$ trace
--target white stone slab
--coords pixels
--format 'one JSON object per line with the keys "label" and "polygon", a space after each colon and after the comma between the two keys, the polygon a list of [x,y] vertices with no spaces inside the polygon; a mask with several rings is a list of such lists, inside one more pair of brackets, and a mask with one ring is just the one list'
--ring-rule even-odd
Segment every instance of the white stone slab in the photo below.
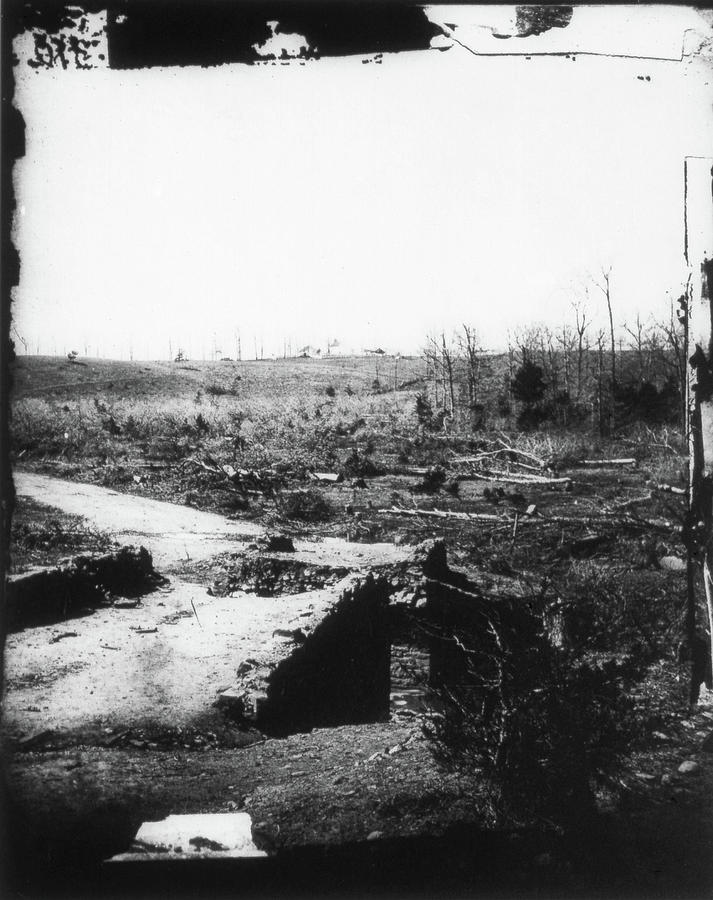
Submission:
{"label": "white stone slab", "polygon": [[109,862],[153,860],[183,860],[211,858],[221,859],[228,858],[267,857],[266,853],[258,849],[252,840],[251,817],[246,813],[170,815],[159,822],[144,822],[139,829],[129,851],[112,857]]}

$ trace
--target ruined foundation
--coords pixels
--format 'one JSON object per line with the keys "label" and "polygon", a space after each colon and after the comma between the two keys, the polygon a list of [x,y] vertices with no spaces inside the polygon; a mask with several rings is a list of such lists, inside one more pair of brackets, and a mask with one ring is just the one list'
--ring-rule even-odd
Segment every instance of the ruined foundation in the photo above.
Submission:
{"label": "ruined foundation", "polygon": [[13,576],[8,579],[6,596],[5,625],[8,632],[18,631],[25,627],[48,624],[65,620],[107,602],[107,592],[119,592],[125,595],[139,592],[154,572],[151,554],[143,547],[125,546],[114,552],[102,555],[78,556],[64,564],[48,569],[44,568]]}
{"label": "ruined foundation", "polygon": [[335,589],[315,593],[309,611],[273,633],[273,641],[259,657],[243,660],[238,667],[236,684],[220,696],[219,703],[230,708],[235,716],[252,723],[267,733],[278,736],[314,728],[388,720],[389,714],[390,688],[390,633],[388,602],[391,587],[388,580],[367,575],[346,577]]}

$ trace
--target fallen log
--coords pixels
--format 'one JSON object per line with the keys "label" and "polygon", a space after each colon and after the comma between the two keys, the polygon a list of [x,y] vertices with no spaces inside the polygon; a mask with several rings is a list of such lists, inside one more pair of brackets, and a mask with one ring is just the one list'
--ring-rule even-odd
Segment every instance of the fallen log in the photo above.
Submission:
{"label": "fallen log", "polygon": [[538,457],[531,453],[508,446],[502,439],[497,439],[505,451],[528,458],[537,463],[540,468],[546,468],[546,463]]}
{"label": "fallen log", "polygon": [[635,497],[628,500],[615,502],[614,506],[616,510],[622,510],[642,503],[651,501],[652,497],[652,494],[643,496]]}
{"label": "fallen log", "polygon": [[557,477],[536,476],[524,473],[498,473],[492,472],[488,473],[470,472],[466,477],[481,480],[528,485],[545,485],[568,484],[572,484],[572,480],[569,476]]}
{"label": "fallen log", "polygon": [[418,477],[424,477],[428,472],[430,467],[396,465],[391,468],[391,473],[395,475]]}
{"label": "fallen log", "polygon": [[72,637],[77,637],[79,633],[72,631],[70,632],[65,632],[58,634],[54,636],[50,639],[49,643],[52,644],[56,643],[65,638]]}
{"label": "fallen log", "polygon": [[181,465],[191,463],[213,474],[224,475],[225,473],[221,469],[216,466],[210,465],[200,460],[191,457],[184,460]]}
{"label": "fallen log", "polygon": [[545,462],[537,459],[530,454],[526,454],[509,448],[499,448],[492,451],[485,451],[475,456],[453,456],[452,461],[457,464],[466,464],[468,465],[481,464],[485,461],[500,457],[507,454],[515,454],[522,455],[536,462],[537,466],[514,459],[508,459],[508,464],[531,471],[540,471],[548,467]]}
{"label": "fallen log", "polygon": [[610,459],[585,459],[581,461],[581,465],[596,467],[598,466],[603,467],[615,466],[636,465],[637,461],[636,458],[612,458]]}
{"label": "fallen log", "polygon": [[315,472],[311,472],[307,474],[312,481],[331,483],[339,483],[343,481],[343,477],[342,473]]}
{"label": "fallen log", "polygon": [[678,495],[686,495],[689,491],[685,488],[673,486],[666,484],[657,484],[655,489],[665,492],[672,493]]}
{"label": "fallen log", "polygon": [[379,508],[376,513],[406,516],[419,516],[446,519],[451,518],[467,521],[478,521],[504,523],[512,521],[511,517],[500,516],[493,514],[470,513],[461,511],[437,510],[411,509],[406,509],[398,507]]}

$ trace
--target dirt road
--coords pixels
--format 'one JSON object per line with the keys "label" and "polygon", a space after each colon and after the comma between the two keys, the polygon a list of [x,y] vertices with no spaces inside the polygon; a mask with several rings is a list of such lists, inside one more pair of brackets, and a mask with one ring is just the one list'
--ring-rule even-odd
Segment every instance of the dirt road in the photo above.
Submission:
{"label": "dirt road", "polygon": [[[97,528],[110,533],[119,544],[141,544],[151,552],[156,570],[163,572],[186,560],[207,559],[228,550],[240,550],[242,546],[266,534],[265,528],[253,522],[228,519],[220,515],[166,502],[119,492],[106,488],[17,470],[14,475],[16,495],[30,497],[38,502],[84,518]],[[319,541],[295,541],[296,553],[294,558],[324,565],[339,565],[358,568],[402,562],[409,556],[409,550],[390,543],[356,544],[337,538],[325,538]]]}
{"label": "dirt road", "polygon": [[103,487],[58,479],[48,476],[17,471],[14,477],[16,493],[72,514],[81,516],[97,528],[111,533],[119,543],[144,545],[152,553],[155,567],[159,569],[181,558],[205,558],[233,547],[236,540],[252,539],[263,534],[265,529],[253,523],[228,520],[222,516],[164,502],[117,492]]}
{"label": "dirt road", "polygon": [[[45,729],[99,736],[106,728],[151,727],[213,727],[217,716],[211,706],[219,689],[231,686],[239,661],[261,654],[276,630],[294,628],[324,600],[324,591],[310,591],[283,597],[212,597],[208,591],[209,577],[202,583],[172,576],[167,586],[143,596],[134,608],[107,607],[81,617],[11,633],[5,642],[6,670],[5,725],[17,739]],[[157,571],[173,573],[186,560],[207,560],[219,552],[246,550],[249,542],[265,533],[260,526],[160,501],[118,493],[105,488],[20,472],[15,475],[16,493],[81,516],[122,543],[145,545],[152,554]],[[297,542],[291,561],[369,571],[373,566],[399,562],[409,555],[405,549],[389,544],[353,544],[336,538],[316,542]]]}

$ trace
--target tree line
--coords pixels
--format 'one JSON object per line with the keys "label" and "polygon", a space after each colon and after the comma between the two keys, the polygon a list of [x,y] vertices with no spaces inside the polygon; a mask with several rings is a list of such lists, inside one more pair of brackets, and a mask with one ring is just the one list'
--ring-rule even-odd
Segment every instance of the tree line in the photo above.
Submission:
{"label": "tree line", "polygon": [[686,294],[671,302],[667,317],[663,321],[638,315],[616,332],[612,307],[610,270],[603,270],[601,280],[594,282],[606,301],[608,328],[594,327],[586,300],[573,302],[570,319],[557,327],[537,324],[525,326],[510,334],[506,354],[487,353],[479,342],[476,326],[465,323],[448,335],[445,331],[427,336],[423,352],[426,368],[427,389],[419,399],[417,411],[423,425],[461,430],[476,430],[495,420],[512,419],[523,429],[550,423],[566,427],[590,425],[603,436],[617,426],[635,420],[683,424],[685,420],[688,304]]}

